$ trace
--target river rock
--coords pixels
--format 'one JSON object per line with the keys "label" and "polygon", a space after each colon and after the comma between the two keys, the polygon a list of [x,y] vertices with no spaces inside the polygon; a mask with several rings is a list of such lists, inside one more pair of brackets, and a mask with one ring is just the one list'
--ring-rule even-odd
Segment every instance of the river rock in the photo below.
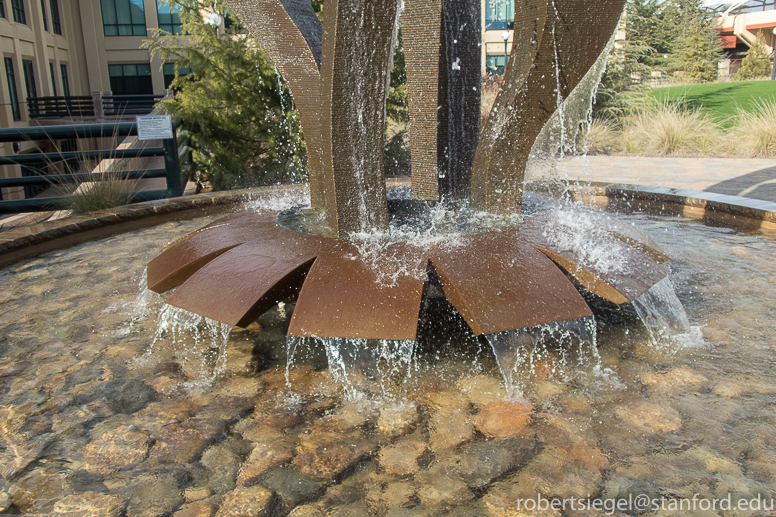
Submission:
{"label": "river rock", "polygon": [[165,427],[160,430],[156,442],[150,451],[148,461],[155,464],[163,464],[170,463],[185,464],[193,462],[195,458],[199,456],[207,444],[205,437],[196,429],[188,428],[178,424],[174,424]]}
{"label": "river rock", "polygon": [[400,482],[390,483],[385,487],[380,496],[379,501],[383,507],[388,509],[397,508],[410,504],[417,491],[417,486],[413,483],[406,481],[398,481]]}
{"label": "river rock", "polygon": [[214,498],[201,500],[185,504],[180,509],[173,513],[173,517],[213,517],[218,509],[218,505]]}
{"label": "river rock", "polygon": [[411,439],[404,439],[393,445],[382,449],[378,456],[378,460],[381,466],[385,469],[386,473],[399,476],[406,476],[414,474],[420,469],[418,459],[426,449],[426,443]]}
{"label": "river rock", "polygon": [[532,440],[517,437],[501,440],[496,440],[472,443],[462,446],[458,452],[440,459],[428,470],[442,476],[452,473],[458,475],[468,486],[478,488],[486,485],[510,471],[528,462],[536,453],[536,443]]}
{"label": "river rock", "polygon": [[586,497],[591,494],[598,493],[602,480],[600,471],[586,464],[571,460],[555,447],[548,446],[538,455],[531,460],[529,464],[517,473],[513,479],[516,484],[519,497],[528,498],[536,498],[537,494],[541,494],[546,497],[568,498],[572,497]]}
{"label": "river rock", "polygon": [[265,475],[260,484],[279,498],[286,511],[299,505],[317,498],[323,491],[325,487],[320,479],[313,478],[305,475],[296,470],[286,467],[279,467],[274,469]]}
{"label": "river rock", "polygon": [[341,433],[315,429],[308,434],[300,435],[299,443],[296,448],[296,455],[292,462],[304,474],[309,476],[329,479],[333,478],[373,453],[376,446],[373,442],[363,439],[356,435],[345,435]]}
{"label": "river rock", "polygon": [[501,439],[515,436],[526,435],[531,419],[532,407],[530,403],[505,400],[501,400],[485,404],[474,419],[474,426],[487,437]]}
{"label": "river rock", "polygon": [[216,517],[250,517],[257,516],[262,517],[270,515],[272,499],[272,494],[268,489],[258,486],[243,488],[238,488],[224,496],[223,500],[216,514]]}
{"label": "river rock", "polygon": [[237,487],[243,487],[250,486],[256,483],[260,477],[273,468],[290,461],[293,456],[293,447],[289,439],[270,439],[263,443],[256,443],[248,458],[242,465],[239,471],[237,479]]}
{"label": "river rock", "polygon": [[232,489],[235,485],[237,476],[241,463],[241,459],[239,455],[234,452],[228,443],[221,443],[210,447],[203,453],[200,462],[207,470],[210,476],[208,487],[216,493],[224,492]]}
{"label": "river rock", "polygon": [[4,490],[0,490],[0,512],[4,512],[6,510],[11,506],[13,502],[11,496]]}
{"label": "river rock", "polygon": [[84,493],[66,495],[54,505],[53,511],[55,515],[61,515],[71,517],[118,517],[124,509],[125,502],[115,497],[101,493],[89,492],[82,492]]}
{"label": "river rock", "polygon": [[150,438],[148,434],[131,426],[126,427],[122,426],[103,434],[97,439],[91,442],[85,447],[83,455],[84,467],[88,472],[106,475],[121,469],[129,469],[144,461],[149,449]]}
{"label": "river rock", "polygon": [[470,441],[474,435],[474,427],[470,419],[470,415],[459,407],[442,406],[434,410],[431,416],[429,424],[429,441],[431,449],[435,452],[440,452]]}
{"label": "river rock", "polygon": [[624,422],[640,430],[653,433],[656,432],[664,432],[666,433],[676,431],[682,427],[682,422],[681,417],[677,411],[669,407],[663,407],[653,404],[644,402],[622,406],[616,409],[616,415]]}
{"label": "river rock", "polygon": [[560,450],[563,455],[579,463],[586,464],[598,470],[608,470],[611,466],[608,458],[600,449],[580,443],[576,443]]}
{"label": "river rock", "polygon": [[419,487],[417,491],[417,498],[419,499],[421,508],[434,510],[442,508],[445,509],[462,505],[474,500],[475,495],[457,473],[447,473],[436,470],[420,472],[416,477],[419,483]]}
{"label": "river rock", "polygon": [[296,508],[289,513],[288,517],[327,517],[325,512],[312,505],[304,505]]}
{"label": "river rock", "polygon": [[164,473],[156,475],[150,473],[141,475],[134,479],[127,493],[131,493],[126,510],[127,517],[154,517],[168,513],[184,502],[182,490],[177,476],[170,473]]}
{"label": "river rock", "polygon": [[416,427],[420,418],[417,407],[413,402],[405,401],[397,404],[388,404],[381,408],[379,417],[377,423],[379,429],[382,433],[391,438],[407,433]]}
{"label": "river rock", "polygon": [[480,407],[496,401],[506,398],[506,392],[501,384],[501,380],[488,375],[479,375],[479,376],[463,378],[456,382],[456,386],[472,404]]}
{"label": "river rock", "polygon": [[109,380],[96,386],[93,390],[93,394],[96,398],[101,400],[110,408],[113,413],[120,413],[129,414],[134,413],[145,407],[156,396],[156,392],[142,381],[137,379],[127,379],[123,378]]}
{"label": "river rock", "polygon": [[650,390],[662,393],[668,393],[691,388],[698,389],[696,388],[709,380],[705,377],[696,373],[687,366],[683,366],[664,372],[654,372],[643,374],[640,379],[642,384],[646,385]]}

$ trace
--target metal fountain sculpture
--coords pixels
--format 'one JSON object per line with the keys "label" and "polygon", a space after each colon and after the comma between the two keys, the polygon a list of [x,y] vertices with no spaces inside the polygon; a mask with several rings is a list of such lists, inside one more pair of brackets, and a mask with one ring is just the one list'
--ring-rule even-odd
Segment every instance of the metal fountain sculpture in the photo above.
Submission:
{"label": "metal fountain sculpture", "polygon": [[[574,251],[554,246],[544,234],[541,214],[517,225],[461,236],[456,246],[421,246],[407,242],[390,242],[390,260],[377,267],[403,267],[389,282],[378,281],[382,272],[362,259],[357,242],[346,238],[356,232],[388,230],[389,214],[383,165],[385,105],[400,0],[327,0],[322,24],[307,0],[229,0],[230,7],[271,58],[291,89],[303,129],[308,157],[311,205],[325,217],[328,235],[310,235],[280,227],[276,214],[238,213],[207,226],[172,245],[148,265],[148,285],[157,293],[176,288],[167,303],[227,324],[246,326],[281,300],[297,295],[288,336],[415,340],[424,287],[432,268],[446,297],[478,336],[591,316],[592,312],[577,289],[578,285],[618,305],[634,300],[667,274],[664,254],[612,232],[622,244],[631,276],[584,265]],[[521,211],[524,172],[532,144],[563,98],[567,97],[598,58],[616,28],[626,0],[515,0],[515,40],[504,80],[485,128],[479,128],[480,84],[480,0],[405,0],[402,18],[409,98],[413,198],[439,201],[470,198],[473,210],[513,214]]]}

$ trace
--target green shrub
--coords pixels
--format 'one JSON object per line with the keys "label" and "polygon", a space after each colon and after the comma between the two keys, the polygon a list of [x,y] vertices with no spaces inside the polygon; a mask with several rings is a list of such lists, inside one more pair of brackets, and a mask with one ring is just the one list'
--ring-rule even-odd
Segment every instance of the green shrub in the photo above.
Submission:
{"label": "green shrub", "polygon": [[770,76],[771,70],[771,64],[770,60],[771,54],[765,44],[762,30],[758,34],[753,46],[749,49],[744,59],[742,60],[741,67],[735,75],[735,80],[740,81],[748,80]]}

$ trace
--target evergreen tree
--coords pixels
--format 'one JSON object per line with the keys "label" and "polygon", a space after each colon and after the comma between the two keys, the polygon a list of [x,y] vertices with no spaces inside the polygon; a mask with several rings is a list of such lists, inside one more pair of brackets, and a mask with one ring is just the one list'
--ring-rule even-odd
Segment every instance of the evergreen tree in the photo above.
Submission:
{"label": "evergreen tree", "polygon": [[735,75],[735,80],[750,80],[771,75],[771,54],[764,42],[764,36],[760,30],[753,45],[751,46],[741,64],[741,67]]}
{"label": "evergreen tree", "polygon": [[[282,182],[303,180],[306,175],[304,144],[291,96],[267,55],[255,46],[253,38],[237,34],[240,22],[228,10],[224,1],[170,0],[179,9],[185,38],[156,31],[144,45],[165,62],[175,61],[176,77],[171,86],[176,92],[174,100],[162,102],[162,109],[180,119],[189,132],[193,159],[204,180],[209,180],[216,189],[240,188]],[[204,21],[202,13],[214,10],[223,17],[230,17],[234,24],[223,35]],[[190,75],[176,75],[183,66],[191,69]]]}
{"label": "evergreen tree", "polygon": [[676,69],[683,72],[682,77],[686,82],[707,82],[714,81],[718,75],[718,64],[721,57],[718,39],[715,35],[711,37],[706,29],[704,19],[694,19],[689,22],[685,31],[685,36],[678,40],[676,50],[672,61]]}

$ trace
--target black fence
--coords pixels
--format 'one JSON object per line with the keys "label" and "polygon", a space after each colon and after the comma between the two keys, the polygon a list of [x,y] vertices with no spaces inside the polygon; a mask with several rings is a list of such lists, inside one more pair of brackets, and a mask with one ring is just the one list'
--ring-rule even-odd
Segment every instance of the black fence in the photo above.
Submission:
{"label": "black fence", "polygon": [[[96,173],[84,172],[73,172],[76,168],[68,165],[76,162],[117,159],[163,156],[165,167],[161,169],[120,171],[121,179],[166,178],[166,189],[136,192],[132,196],[131,203],[180,196],[183,192],[189,160],[187,133],[184,129],[177,135],[179,127],[173,127],[173,138],[162,140],[162,147],[28,153],[5,156],[0,156],[0,165],[21,165],[23,177],[0,178],[0,187],[24,187],[27,194],[55,185],[94,181]],[[136,122],[121,122],[123,123],[83,124],[60,126],[13,128],[0,129],[0,142],[40,141],[48,143],[61,140],[70,142],[74,139],[131,136],[137,134]],[[0,200],[0,213],[14,213],[56,210],[65,207],[69,195],[60,196],[27,198],[22,200]],[[55,168],[63,169],[54,175],[46,173]]]}
{"label": "black fence", "polygon": [[31,119],[47,117],[81,117],[79,116],[92,117],[95,115],[93,99],[91,96],[52,96],[48,97],[28,97],[27,101],[29,116]]}
{"label": "black fence", "polygon": [[148,94],[146,95],[108,95],[102,97],[104,116],[111,116],[136,115],[142,115],[149,114],[154,108],[157,102],[162,99],[165,95],[154,95]]}

